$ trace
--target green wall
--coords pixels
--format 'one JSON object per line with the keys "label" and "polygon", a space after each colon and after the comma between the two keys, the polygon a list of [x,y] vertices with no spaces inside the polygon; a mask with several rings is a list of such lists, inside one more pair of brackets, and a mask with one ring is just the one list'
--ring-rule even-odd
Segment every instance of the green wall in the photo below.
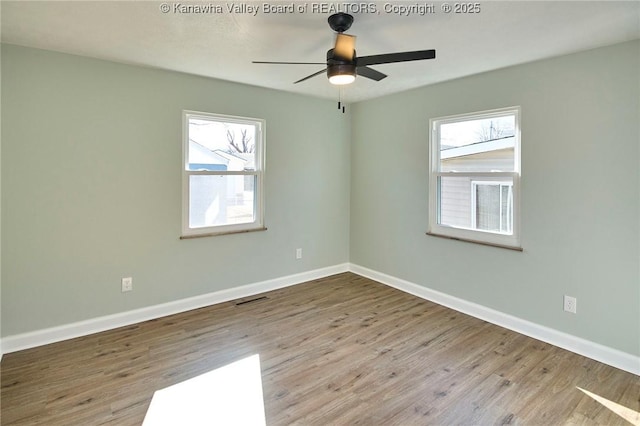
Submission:
{"label": "green wall", "polygon": [[[2,237],[2,225],[1,227],[2,219],[2,204],[1,189],[0,192],[0,361],[3,355],[2,342],[1,337],[2,339],[2,254],[1,250],[2,244],[1,245]],[[1,177],[2,175],[1,166],[2,162],[1,157],[2,144],[1,143],[2,126],[1,111],[1,101],[0,104],[0,190],[2,186],[1,181],[2,181]],[[2,86],[1,81],[2,71],[2,56],[0,50],[0,101],[2,97]]]}
{"label": "green wall", "polygon": [[[350,262],[635,355],[640,355],[640,104],[640,42],[636,41],[487,73],[354,104],[346,115],[336,113],[334,102],[192,76],[7,45],[2,47],[2,177],[2,337],[130,310],[333,265]],[[426,236],[428,187],[428,118],[516,105],[522,106],[522,253]],[[181,167],[181,111],[185,109],[264,118],[267,125],[266,224],[269,231],[180,241]],[[578,312],[575,316],[561,311],[564,293],[578,298]],[[120,278],[134,276],[134,292],[120,293]],[[303,247],[304,259],[295,261],[296,247]]]}
{"label": "green wall", "polygon": [[[632,354],[640,355],[640,190],[639,159],[640,42],[636,41],[482,74],[360,103],[352,107],[351,217],[350,262]],[[426,236],[428,187],[428,123],[430,118],[518,105],[522,107],[522,253],[490,247]],[[577,297],[577,315],[562,312],[563,294]]]}
{"label": "green wall", "polygon": [[[348,262],[350,117],[337,113],[333,102],[177,73],[125,65],[4,44],[2,48],[2,336],[8,336],[74,322]],[[262,118],[266,120],[266,231],[181,241],[181,114],[183,109]],[[120,278],[133,276],[134,292],[121,294]],[[295,248],[303,248],[304,259],[295,260]]]}

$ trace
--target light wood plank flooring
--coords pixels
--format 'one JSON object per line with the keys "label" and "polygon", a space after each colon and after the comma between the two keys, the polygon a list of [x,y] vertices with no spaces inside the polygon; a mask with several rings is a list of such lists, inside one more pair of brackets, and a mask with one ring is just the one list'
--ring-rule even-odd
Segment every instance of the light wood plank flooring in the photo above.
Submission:
{"label": "light wood plank flooring", "polygon": [[630,424],[576,387],[580,387],[636,412],[640,411],[640,381],[639,377],[429,302],[350,273],[346,273],[263,294],[263,299],[240,305],[230,302],[76,339],[5,355],[1,364],[1,425],[141,425],[154,391],[188,379],[254,354],[259,354],[267,425],[391,425],[594,424],[607,425]]}

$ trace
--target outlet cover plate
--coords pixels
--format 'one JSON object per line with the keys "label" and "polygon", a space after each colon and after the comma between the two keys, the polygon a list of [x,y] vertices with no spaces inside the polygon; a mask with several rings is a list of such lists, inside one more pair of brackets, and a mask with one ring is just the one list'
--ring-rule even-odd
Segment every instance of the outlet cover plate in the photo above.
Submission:
{"label": "outlet cover plate", "polygon": [[577,310],[577,299],[574,297],[569,296],[565,295],[564,298],[564,311],[572,313],[576,314]]}
{"label": "outlet cover plate", "polygon": [[125,277],[127,278],[122,278],[121,284],[121,288],[122,292],[125,292],[132,291],[133,287],[132,281],[132,277]]}

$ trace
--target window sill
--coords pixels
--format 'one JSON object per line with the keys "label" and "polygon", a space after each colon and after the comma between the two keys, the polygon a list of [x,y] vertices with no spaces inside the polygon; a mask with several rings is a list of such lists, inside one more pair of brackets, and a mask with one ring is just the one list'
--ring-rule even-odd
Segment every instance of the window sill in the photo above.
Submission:
{"label": "window sill", "polygon": [[505,249],[522,252],[524,251],[522,247],[505,245],[487,242],[474,240],[470,239],[455,237],[427,232],[426,235],[441,238],[472,243],[493,247]]}
{"label": "window sill", "polygon": [[225,235],[244,233],[253,232],[265,231],[268,229],[265,227],[261,227],[259,228],[246,229],[240,230],[228,231],[214,232],[198,234],[190,235],[181,235],[180,238],[181,240],[186,239],[191,239],[209,237]]}

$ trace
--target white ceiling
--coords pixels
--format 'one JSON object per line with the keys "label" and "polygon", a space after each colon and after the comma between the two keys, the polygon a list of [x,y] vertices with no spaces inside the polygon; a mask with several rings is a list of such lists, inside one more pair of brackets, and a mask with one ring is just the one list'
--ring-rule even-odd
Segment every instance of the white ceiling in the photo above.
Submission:
{"label": "white ceiling", "polygon": [[[13,1],[1,0],[2,42],[178,71],[336,100],[339,91],[322,75],[295,85],[294,81],[321,69],[323,65],[273,65],[251,64],[252,60],[279,61],[324,62],[327,50],[333,46],[334,36],[327,23],[328,13],[311,13],[312,4],[336,8],[348,4],[353,10],[357,5],[375,3],[378,13],[352,13],[356,19],[348,33],[356,35],[358,56],[414,50],[437,49],[437,58],[433,60],[372,66],[390,76],[379,83],[360,77],[343,91],[343,99],[353,102],[508,66],[640,38],[640,1],[480,1],[480,14],[442,13],[442,2],[399,1],[353,2],[294,2],[294,8],[307,3],[308,13],[264,13],[263,3],[288,5],[292,2],[258,1],[167,1],[170,11],[161,13],[161,1]],[[384,11],[384,4],[397,5],[433,4],[434,14],[402,16]],[[179,13],[174,5],[196,5],[222,5],[223,14]],[[247,5],[261,8],[257,15],[227,12],[229,5]]]}

